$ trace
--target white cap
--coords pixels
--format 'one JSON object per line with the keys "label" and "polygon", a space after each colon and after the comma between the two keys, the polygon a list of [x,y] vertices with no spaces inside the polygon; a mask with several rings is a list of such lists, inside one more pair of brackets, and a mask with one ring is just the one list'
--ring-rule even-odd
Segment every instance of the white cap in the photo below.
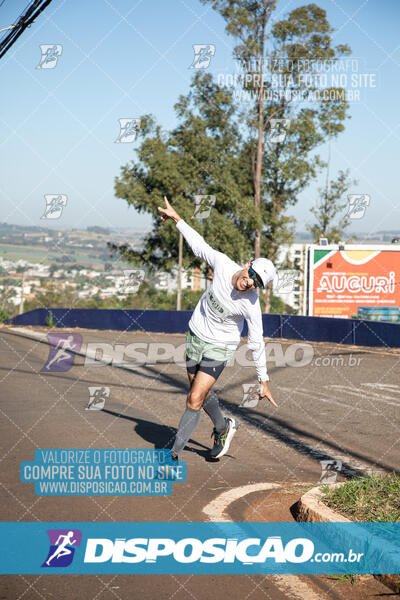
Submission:
{"label": "white cap", "polygon": [[269,259],[261,258],[257,258],[251,262],[251,266],[253,269],[261,279],[264,287],[268,284],[268,282],[272,281],[276,274],[276,270],[274,265]]}

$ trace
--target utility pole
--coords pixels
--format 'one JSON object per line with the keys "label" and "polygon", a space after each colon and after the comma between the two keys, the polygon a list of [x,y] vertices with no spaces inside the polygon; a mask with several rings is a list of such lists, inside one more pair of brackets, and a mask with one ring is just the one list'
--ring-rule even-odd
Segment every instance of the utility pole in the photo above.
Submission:
{"label": "utility pole", "polygon": [[180,311],[181,309],[181,297],[182,275],[182,267],[183,245],[183,236],[180,232],[179,235],[179,240],[178,263],[178,271],[177,294],[177,310]]}
{"label": "utility pole", "polygon": [[25,272],[24,270],[22,275],[21,294],[21,299],[19,309],[19,314],[22,314],[24,309],[24,290],[25,276]]}
{"label": "utility pole", "polygon": [[[324,203],[325,207],[326,207],[328,203],[329,183],[330,166],[331,160],[331,140],[330,133],[329,131],[328,148],[328,152],[327,169],[326,173],[325,194]],[[324,225],[323,237],[326,237],[326,230],[328,226],[328,222],[325,222]]]}

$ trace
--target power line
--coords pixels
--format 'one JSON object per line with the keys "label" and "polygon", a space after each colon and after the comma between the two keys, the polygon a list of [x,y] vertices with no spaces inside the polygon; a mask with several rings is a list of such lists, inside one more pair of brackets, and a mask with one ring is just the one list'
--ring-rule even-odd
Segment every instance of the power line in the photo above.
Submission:
{"label": "power line", "polygon": [[0,59],[7,52],[27,27],[31,25],[42,11],[49,5],[52,0],[33,0],[28,6],[24,13],[20,15],[16,22],[11,26],[4,28],[4,30],[10,29],[10,33],[8,33],[0,43]]}

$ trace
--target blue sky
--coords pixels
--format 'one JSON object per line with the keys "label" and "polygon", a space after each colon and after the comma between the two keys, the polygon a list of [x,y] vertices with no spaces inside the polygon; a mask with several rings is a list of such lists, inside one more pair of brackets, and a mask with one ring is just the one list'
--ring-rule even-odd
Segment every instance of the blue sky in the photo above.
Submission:
{"label": "blue sky", "polygon": [[[80,228],[95,224],[107,227],[148,228],[152,219],[137,213],[114,195],[114,180],[122,165],[134,159],[136,144],[114,144],[119,132],[118,120],[151,113],[166,130],[176,125],[173,106],[179,95],[187,93],[192,75],[193,44],[215,44],[216,50],[208,70],[215,75],[235,70],[232,58],[233,40],[225,32],[223,19],[209,7],[195,0],[99,0],[88,2],[54,0],[0,61],[1,92],[0,97],[0,222]],[[359,182],[350,192],[370,194],[371,202],[363,219],[352,221],[352,231],[371,231],[400,229],[400,196],[398,190],[400,123],[399,103],[400,89],[400,44],[398,35],[400,4],[399,0],[318,0],[317,4],[326,9],[330,23],[336,30],[334,43],[348,43],[359,62],[361,73],[376,73],[376,88],[360,89],[361,101],[352,103],[345,131],[332,145],[332,175],[339,169],[350,168],[352,177]],[[43,221],[44,194],[67,194],[68,203],[59,221]],[[316,198],[317,182],[304,192],[290,213],[296,217],[299,231],[311,217],[309,210]],[[55,69],[37,69],[41,44],[62,44],[63,50]],[[0,29],[11,24],[27,5],[26,0],[4,0],[0,8]],[[280,0],[274,19],[281,18],[294,7],[307,3],[294,0]],[[327,146],[319,150],[323,157],[327,157]]]}

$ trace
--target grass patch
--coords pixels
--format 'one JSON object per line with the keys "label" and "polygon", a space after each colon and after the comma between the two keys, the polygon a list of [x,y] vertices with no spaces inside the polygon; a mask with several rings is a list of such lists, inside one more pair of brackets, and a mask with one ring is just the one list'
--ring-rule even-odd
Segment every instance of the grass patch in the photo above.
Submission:
{"label": "grass patch", "polygon": [[329,578],[334,580],[335,581],[334,586],[338,585],[341,583],[350,583],[350,585],[354,586],[357,580],[357,575],[351,574],[344,574],[342,575],[334,575],[329,577]]}
{"label": "grass patch", "polygon": [[46,317],[45,321],[47,326],[51,328],[54,328],[55,326],[54,322],[53,315],[52,311],[49,311]]}
{"label": "grass patch", "polygon": [[400,522],[400,477],[395,473],[379,476],[372,475],[370,478],[356,478],[346,482],[340,487],[332,489],[327,486],[320,488],[324,494],[322,499],[325,504],[331,508],[338,511],[345,516],[354,521],[365,522]]}

